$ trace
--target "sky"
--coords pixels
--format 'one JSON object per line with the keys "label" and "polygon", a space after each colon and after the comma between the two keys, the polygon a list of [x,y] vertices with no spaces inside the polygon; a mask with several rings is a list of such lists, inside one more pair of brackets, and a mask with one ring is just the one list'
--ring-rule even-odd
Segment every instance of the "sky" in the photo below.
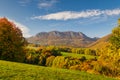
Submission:
{"label": "sky", "polygon": [[62,32],[65,31],[70,31],[81,32],[85,34],[90,37],[102,37],[108,34],[110,34],[112,29],[116,26],[117,26],[117,21],[120,17],[120,0],[0,0],[0,18],[4,17],[8,18],[8,20],[15,23],[22,31],[24,37],[28,37],[33,36],[40,32],[60,31]]}

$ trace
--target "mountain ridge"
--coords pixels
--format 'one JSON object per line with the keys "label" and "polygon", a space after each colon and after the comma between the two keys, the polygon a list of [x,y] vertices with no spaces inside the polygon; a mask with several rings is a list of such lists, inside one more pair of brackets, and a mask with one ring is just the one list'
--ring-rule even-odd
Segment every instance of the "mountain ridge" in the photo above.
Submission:
{"label": "mountain ridge", "polygon": [[88,45],[92,43],[98,39],[94,38],[91,38],[87,36],[83,33],[81,32],[67,31],[62,32],[58,31],[52,31],[48,32],[41,32],[37,34],[36,35],[29,38],[27,38],[28,42],[36,44],[45,45],[49,45],[62,46],[66,46],[81,47],[86,47],[86,45]]}

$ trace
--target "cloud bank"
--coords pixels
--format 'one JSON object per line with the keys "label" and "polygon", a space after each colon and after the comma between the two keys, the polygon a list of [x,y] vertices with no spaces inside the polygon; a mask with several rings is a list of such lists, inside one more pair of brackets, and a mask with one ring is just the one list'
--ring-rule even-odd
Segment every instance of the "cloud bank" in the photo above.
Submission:
{"label": "cloud bank", "polygon": [[118,7],[117,9],[107,10],[103,10],[95,9],[97,10],[93,9],[95,10],[89,10],[78,12],[70,11],[66,11],[54,13],[49,14],[41,16],[36,16],[31,18],[34,19],[47,20],[66,20],[75,19],[86,18],[99,16],[103,15],[112,16],[116,15],[120,15],[120,10]]}
{"label": "cloud bank", "polygon": [[28,27],[14,20],[8,19],[8,20],[12,22],[20,29],[21,29],[22,33],[24,37],[30,37],[31,36],[29,32],[30,31]]}

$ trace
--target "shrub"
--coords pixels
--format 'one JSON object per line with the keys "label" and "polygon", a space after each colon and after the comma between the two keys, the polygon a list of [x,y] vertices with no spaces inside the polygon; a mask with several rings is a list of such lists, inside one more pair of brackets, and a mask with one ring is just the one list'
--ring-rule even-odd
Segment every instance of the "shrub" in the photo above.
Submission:
{"label": "shrub", "polygon": [[84,57],[83,55],[80,59],[80,61],[84,62],[86,59],[85,55]]}
{"label": "shrub", "polygon": [[95,61],[97,62],[92,63],[94,72],[99,74],[103,74],[103,75],[115,77],[115,76],[119,76],[120,74],[120,68],[115,67],[115,65],[113,65],[106,63]]}
{"label": "shrub", "polygon": [[81,70],[81,69],[80,65],[75,65],[73,66],[72,66],[68,69],[75,70]]}
{"label": "shrub", "polygon": [[96,56],[96,51],[94,50],[89,49],[85,49],[85,54],[89,55],[93,55]]}
{"label": "shrub", "polygon": [[53,67],[64,68],[68,68],[68,69],[72,66],[80,64],[81,62],[79,59],[70,57],[58,56],[54,59],[53,63]]}
{"label": "shrub", "polygon": [[65,67],[70,68],[72,66],[76,65],[81,64],[81,63],[80,59],[76,58],[68,57],[65,59],[68,59],[68,61],[66,65],[68,65]]}
{"label": "shrub", "polygon": [[46,62],[46,58],[45,57],[41,55],[39,58],[39,60],[38,65],[45,66]]}
{"label": "shrub", "polygon": [[56,58],[54,59],[52,67],[65,68],[66,68],[65,65],[66,67],[65,57],[63,56],[56,56],[58,57],[54,57]]}
{"label": "shrub", "polygon": [[46,57],[53,56],[51,55],[56,56],[60,56],[61,54],[59,50],[54,50],[56,49],[49,50],[43,49],[42,53],[40,54]]}
{"label": "shrub", "polygon": [[53,63],[53,61],[55,58],[55,56],[51,56],[47,58],[46,61],[46,66],[47,66],[51,67]]}

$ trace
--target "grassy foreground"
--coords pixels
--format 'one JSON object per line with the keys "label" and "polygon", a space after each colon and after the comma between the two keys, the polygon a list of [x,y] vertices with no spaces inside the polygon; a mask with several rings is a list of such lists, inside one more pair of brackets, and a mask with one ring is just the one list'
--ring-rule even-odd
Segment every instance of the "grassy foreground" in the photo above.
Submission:
{"label": "grassy foreground", "polygon": [[13,62],[5,61],[0,60],[0,80],[113,80],[115,79],[105,77],[103,76],[91,74],[84,72],[70,70],[62,69],[58,69],[46,67],[39,66],[26,64]]}

